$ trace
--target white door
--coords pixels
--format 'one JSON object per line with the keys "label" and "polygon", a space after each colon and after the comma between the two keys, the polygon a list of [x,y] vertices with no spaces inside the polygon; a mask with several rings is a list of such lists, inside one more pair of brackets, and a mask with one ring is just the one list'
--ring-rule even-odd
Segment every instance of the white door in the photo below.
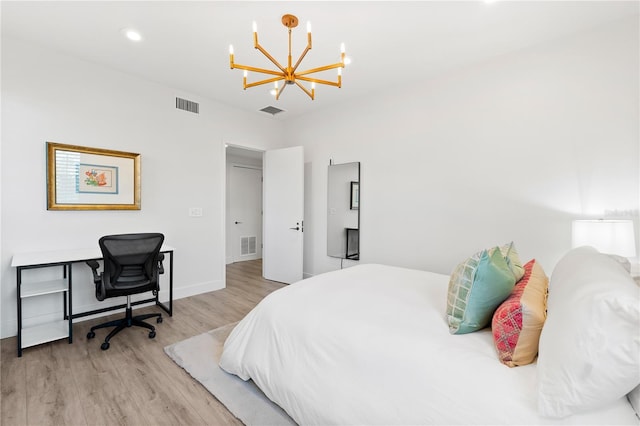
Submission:
{"label": "white door", "polygon": [[302,279],[303,271],[303,223],[304,201],[304,156],[302,147],[293,147],[278,150],[266,151],[264,158],[264,178],[263,207],[264,211],[263,226],[264,231],[263,274],[266,279],[290,284]]}
{"label": "white door", "polygon": [[258,259],[262,257],[262,170],[255,167],[233,164],[230,173],[229,215],[231,234],[232,260],[234,262]]}

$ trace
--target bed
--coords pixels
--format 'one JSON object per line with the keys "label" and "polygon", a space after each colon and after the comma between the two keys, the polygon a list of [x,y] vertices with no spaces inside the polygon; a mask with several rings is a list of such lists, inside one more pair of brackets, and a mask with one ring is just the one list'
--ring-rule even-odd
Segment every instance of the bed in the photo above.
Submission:
{"label": "bed", "polygon": [[[593,249],[583,248],[568,253],[557,266],[549,283],[548,314],[539,340],[540,346],[538,360],[511,368],[498,359],[495,339],[491,326],[463,334],[451,334],[447,304],[452,276],[377,264],[365,264],[316,276],[283,288],[267,296],[238,325],[226,340],[219,367],[246,380],[252,379],[266,396],[285,410],[300,425],[530,424],[638,424],[638,418],[626,394],[640,383],[639,288],[619,265]],[[608,308],[625,311],[623,317],[605,311],[605,320],[593,306],[601,302]],[[623,331],[608,332],[605,340],[588,341],[601,338],[600,329],[613,328]],[[620,286],[622,294],[610,294]],[[577,324],[568,324],[567,315]]]}

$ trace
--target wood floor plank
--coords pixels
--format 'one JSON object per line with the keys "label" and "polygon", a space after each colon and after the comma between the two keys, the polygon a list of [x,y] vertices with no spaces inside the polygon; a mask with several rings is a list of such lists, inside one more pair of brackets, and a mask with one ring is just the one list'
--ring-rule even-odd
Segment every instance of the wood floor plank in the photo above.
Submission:
{"label": "wood floor plank", "polygon": [[[148,339],[148,330],[136,327],[127,328],[114,337],[108,350],[102,352],[100,345],[109,329],[97,330],[95,339],[87,339],[86,335],[91,326],[123,316],[123,312],[74,324],[74,343],[69,345],[65,339],[25,349],[21,358],[16,357],[16,337],[0,340],[0,397],[1,403],[0,424],[17,426],[58,424],[81,425],[134,425],[197,424],[234,425],[242,424],[220,402],[164,353],[164,347],[187,338],[242,319],[254,306],[268,294],[284,285],[261,278],[262,262],[258,260],[227,265],[227,288],[174,301],[174,316],[170,317],[163,313],[163,323],[156,324],[154,319],[146,320],[156,327],[156,338]],[[134,315],[149,312],[161,312],[157,307],[134,307]]]}
{"label": "wood floor plank", "polygon": [[103,318],[102,319],[85,322],[74,325],[74,343],[62,349],[74,365],[72,372],[75,385],[79,391],[78,398],[81,402],[85,416],[85,421],[109,425],[153,424],[153,418],[146,415],[141,406],[130,397],[128,381],[123,382],[116,372],[122,367],[114,361],[112,352],[100,350],[100,344],[106,333],[97,335],[95,339],[86,339],[90,326],[108,320]]}
{"label": "wood floor plank", "polygon": [[1,412],[0,424],[5,425],[23,425],[27,424],[27,410],[26,400],[27,396],[26,379],[26,363],[22,359],[17,357],[17,337],[13,337],[0,340],[0,362],[1,366],[0,371],[0,414]]}
{"label": "wood floor plank", "polygon": [[71,368],[64,358],[56,355],[57,350],[53,344],[45,344],[33,348],[26,363],[26,382],[28,389],[26,401],[27,417],[27,424],[48,425],[75,424],[82,424],[85,420],[85,416],[73,378]]}

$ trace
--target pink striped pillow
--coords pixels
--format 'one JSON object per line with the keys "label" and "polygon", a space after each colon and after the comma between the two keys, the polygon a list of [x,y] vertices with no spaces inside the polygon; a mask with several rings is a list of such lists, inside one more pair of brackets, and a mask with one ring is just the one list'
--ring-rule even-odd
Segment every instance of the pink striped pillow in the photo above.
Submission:
{"label": "pink striped pillow", "polygon": [[542,268],[534,259],[524,265],[524,275],[521,280],[517,282],[511,294],[495,311],[492,320],[492,330],[495,344],[500,361],[510,367],[529,364],[536,359],[541,331],[546,318],[546,305],[548,285],[549,281]]}

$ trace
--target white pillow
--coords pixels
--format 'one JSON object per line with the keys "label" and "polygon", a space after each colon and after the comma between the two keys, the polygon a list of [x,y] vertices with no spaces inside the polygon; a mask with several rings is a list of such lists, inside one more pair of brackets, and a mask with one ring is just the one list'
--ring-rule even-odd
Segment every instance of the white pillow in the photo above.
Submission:
{"label": "white pillow", "polygon": [[590,247],[580,247],[569,252],[559,262],[553,272],[549,285],[547,318],[540,337],[538,365],[538,410],[542,416],[559,418],[605,406],[624,396],[640,383],[640,289],[625,270],[614,260]]}

